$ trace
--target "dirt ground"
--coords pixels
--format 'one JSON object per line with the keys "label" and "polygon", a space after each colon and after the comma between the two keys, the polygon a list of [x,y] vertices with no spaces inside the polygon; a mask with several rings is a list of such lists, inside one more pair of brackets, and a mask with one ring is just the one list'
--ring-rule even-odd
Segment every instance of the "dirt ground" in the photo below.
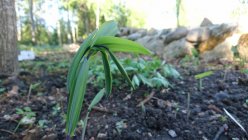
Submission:
{"label": "dirt ground", "polygon": [[[199,81],[195,80],[194,75],[209,70],[209,68],[202,68],[196,69],[189,67],[183,67],[177,66],[177,70],[181,73],[182,79],[170,80],[172,86],[168,88],[154,89],[143,86],[135,91],[130,91],[130,87],[119,88],[114,85],[113,93],[109,99],[102,100],[98,106],[91,112],[86,133],[86,139],[95,140],[195,140],[247,140],[248,138],[238,125],[237,125],[224,113],[224,108],[237,119],[238,119],[245,129],[248,130],[248,76],[238,69],[222,70],[213,70],[214,74],[203,79],[203,87],[201,91],[198,86]],[[41,68],[36,71],[22,69],[18,76],[14,77],[0,77],[0,88],[5,88],[5,91],[0,94],[0,140],[17,140],[21,139],[26,140],[46,140],[65,139],[65,114],[67,106],[67,101],[66,80],[67,68],[61,69],[55,72],[49,72]],[[21,108],[29,106],[36,115],[34,124],[30,125],[20,125],[16,132],[13,132],[22,116],[15,113],[17,107]],[[87,91],[84,109],[89,103],[99,89],[89,85]],[[81,127],[79,124],[74,139],[79,140],[81,136]],[[39,83],[37,87],[30,90],[30,84]],[[46,123],[39,124],[40,120],[44,120]],[[81,115],[82,120],[85,115],[85,111]],[[146,100],[141,106],[137,105]],[[48,60],[41,60],[46,62]]]}

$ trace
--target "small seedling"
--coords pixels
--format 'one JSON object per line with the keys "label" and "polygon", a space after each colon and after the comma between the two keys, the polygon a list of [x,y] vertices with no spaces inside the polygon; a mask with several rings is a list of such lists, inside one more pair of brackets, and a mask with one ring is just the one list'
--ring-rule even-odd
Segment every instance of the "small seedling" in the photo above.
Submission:
{"label": "small seedling", "polygon": [[32,111],[30,107],[24,107],[23,109],[17,108],[16,109],[16,114],[18,114],[22,116],[22,117],[15,129],[14,131],[15,133],[21,124],[24,125],[32,125],[35,121],[36,117],[35,119],[36,114]]}
{"label": "small seedling", "polygon": [[0,94],[5,93],[3,92],[7,89],[3,88],[0,88]]}
{"label": "small seedling", "polygon": [[113,61],[118,69],[131,86],[134,87],[127,73],[119,61],[112,52],[118,51],[121,52],[128,52],[144,54],[151,54],[151,52],[143,47],[143,46],[139,44],[122,38],[114,37],[118,30],[117,23],[113,21],[108,22],[104,23],[101,27],[90,34],[83,43],[74,57],[68,73],[67,82],[67,87],[69,94],[69,101],[67,113],[66,118],[66,132],[67,136],[66,139],[69,140],[73,135],[78,122],[83,102],[85,94],[89,71],[89,65],[92,61],[95,55],[99,52],[102,56],[102,60],[104,68],[105,76],[105,89],[100,90],[100,92],[95,96],[88,109],[84,122],[84,126],[82,134],[82,139],[84,139],[87,124],[88,116],[93,107],[101,100],[103,96],[109,97],[111,93],[112,89],[112,77],[109,60],[109,56]]}
{"label": "small seedling", "polygon": [[47,120],[39,120],[38,123],[39,127],[42,128],[47,128],[46,123],[47,125]]}
{"label": "small seedling", "polygon": [[213,72],[212,71],[208,71],[208,72],[201,73],[194,76],[196,80],[200,81],[198,83],[198,89],[201,91],[203,88],[203,83],[202,82],[203,78],[207,77],[213,74]]}
{"label": "small seedling", "polygon": [[124,119],[118,122],[116,122],[116,128],[119,134],[121,133],[124,128],[127,128],[126,120]]}
{"label": "small seedling", "polygon": [[34,83],[36,84],[31,84],[29,87],[29,89],[27,99],[27,103],[29,103],[30,99],[30,95],[33,89],[35,89],[41,84],[39,83]]}
{"label": "small seedling", "polygon": [[60,105],[58,104],[55,105],[57,106],[52,107],[52,111],[53,109],[52,114],[53,116],[57,115],[57,114],[61,109]]}

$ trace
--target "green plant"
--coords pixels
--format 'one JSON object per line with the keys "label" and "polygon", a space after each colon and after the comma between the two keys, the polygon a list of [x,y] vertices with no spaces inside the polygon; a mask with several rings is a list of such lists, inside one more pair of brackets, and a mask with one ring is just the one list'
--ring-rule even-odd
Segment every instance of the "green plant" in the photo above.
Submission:
{"label": "green plant", "polygon": [[242,68],[241,73],[248,74],[248,69],[243,69]]}
{"label": "green plant", "polygon": [[39,81],[38,83],[32,84],[29,86],[29,89],[27,98],[27,102],[29,102],[30,98],[30,95],[32,91],[33,90],[39,87],[40,83]]}
{"label": "green plant", "polygon": [[105,94],[108,98],[111,93],[112,89],[112,78],[109,61],[109,55],[113,61],[116,65],[118,69],[132,87],[134,88],[130,79],[125,70],[113,53],[117,51],[124,52],[129,52],[145,54],[151,54],[151,52],[139,44],[122,38],[113,37],[117,32],[118,28],[116,22],[112,21],[104,23],[101,27],[90,34],[83,43],[78,51],[75,55],[68,73],[67,82],[67,86],[69,93],[69,101],[66,120],[66,129],[67,139],[70,139],[73,135],[78,122],[86,89],[87,82],[88,78],[89,68],[89,64],[93,59],[98,52],[102,55],[102,59],[104,68],[105,76],[105,89],[100,90],[100,92],[96,95],[88,109],[88,111],[84,123],[84,129],[82,133],[82,139],[84,139],[85,132],[89,113],[92,107],[96,105],[102,98]]}
{"label": "green plant", "polygon": [[0,94],[1,94],[7,89],[4,88],[0,88]]}
{"label": "green plant", "polygon": [[198,74],[194,76],[196,80],[200,81],[198,83],[198,89],[201,90],[202,90],[203,87],[201,86],[203,86],[202,81],[202,79],[209,76],[213,74],[213,72],[212,71],[209,71],[205,72]]}
{"label": "green plant", "polygon": [[53,112],[52,110],[52,115],[54,115],[54,116],[58,114],[58,113],[61,109],[60,105],[58,103],[53,107],[52,108]]}
{"label": "green plant", "polygon": [[124,119],[118,122],[116,122],[116,129],[119,134],[121,133],[124,128],[127,128],[126,120]]}
{"label": "green plant", "polygon": [[[129,76],[133,80],[131,80],[134,86],[137,87],[141,86],[142,84],[148,87],[154,88],[167,87],[170,85],[168,81],[168,79],[173,78],[179,78],[181,77],[177,70],[170,65],[165,63],[165,62],[155,57],[151,60],[145,60],[141,58],[135,58],[129,59],[131,58],[119,59],[121,60],[119,62],[123,65]],[[104,69],[102,65],[100,65],[100,61],[95,61],[94,66],[89,72],[91,78],[90,82],[94,85],[98,87],[103,87],[104,85],[104,79],[105,77],[103,71]],[[112,82],[120,88],[126,85],[127,83],[121,79],[121,74],[113,61],[110,61],[110,68],[112,72],[112,76],[116,78]]]}
{"label": "green plant", "polygon": [[47,128],[47,125],[46,125],[48,121],[46,120],[39,120],[38,123],[39,127],[42,128]]}
{"label": "green plant", "polygon": [[18,129],[21,124],[24,125],[31,125],[35,122],[35,118],[36,114],[32,111],[30,107],[24,107],[23,109],[17,108],[16,109],[16,114],[18,114],[22,116],[22,117],[15,129],[14,131],[15,133],[17,129]]}

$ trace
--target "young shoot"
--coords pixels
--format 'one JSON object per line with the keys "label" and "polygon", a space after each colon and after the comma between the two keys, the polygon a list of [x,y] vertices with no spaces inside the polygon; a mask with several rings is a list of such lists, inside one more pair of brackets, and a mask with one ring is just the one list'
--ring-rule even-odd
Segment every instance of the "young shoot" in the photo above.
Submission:
{"label": "young shoot", "polygon": [[118,29],[117,27],[117,23],[113,21],[108,21],[103,24],[100,28],[92,32],[85,40],[75,55],[73,59],[68,73],[67,82],[67,87],[69,94],[69,100],[66,117],[66,128],[67,140],[69,140],[74,134],[80,115],[84,98],[86,92],[89,70],[90,61],[93,60],[94,56],[98,54],[101,54],[103,66],[104,66],[105,82],[105,88],[101,90],[95,97],[91,103],[88,109],[86,116],[84,120],[84,126],[82,134],[82,139],[84,139],[87,123],[88,118],[89,114],[92,109],[104,96],[108,97],[111,95],[112,87],[112,74],[110,68],[109,58],[111,58],[123,76],[134,89],[134,87],[126,71],[122,65],[116,57],[113,52],[129,52],[143,54],[151,54],[151,52],[138,43],[131,41],[122,38],[114,37],[117,33]]}
{"label": "young shoot", "polygon": [[208,72],[201,73],[194,76],[197,81],[198,79],[198,89],[201,91],[203,88],[203,83],[202,82],[203,78],[207,77],[213,74],[213,72],[211,71],[206,71]]}

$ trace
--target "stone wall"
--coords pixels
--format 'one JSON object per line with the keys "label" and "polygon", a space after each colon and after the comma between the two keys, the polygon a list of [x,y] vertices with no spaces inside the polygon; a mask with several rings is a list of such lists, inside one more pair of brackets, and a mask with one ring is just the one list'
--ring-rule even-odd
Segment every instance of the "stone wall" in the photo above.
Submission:
{"label": "stone wall", "polygon": [[191,28],[181,27],[173,29],[165,29],[161,30],[149,29],[151,30],[128,28],[121,28],[121,29],[118,35],[119,36],[135,41],[140,43],[150,50],[163,57],[165,60],[170,61],[176,60],[184,57],[187,55],[192,55],[192,49],[195,48],[199,53],[202,60],[207,62],[223,60],[231,61],[233,60],[234,52],[232,51],[233,47],[237,47],[236,49],[242,58],[247,59],[248,57],[248,34],[245,34],[238,25],[234,24],[225,24],[227,23],[219,24],[212,24],[208,19],[204,19],[200,27],[192,29]]}

